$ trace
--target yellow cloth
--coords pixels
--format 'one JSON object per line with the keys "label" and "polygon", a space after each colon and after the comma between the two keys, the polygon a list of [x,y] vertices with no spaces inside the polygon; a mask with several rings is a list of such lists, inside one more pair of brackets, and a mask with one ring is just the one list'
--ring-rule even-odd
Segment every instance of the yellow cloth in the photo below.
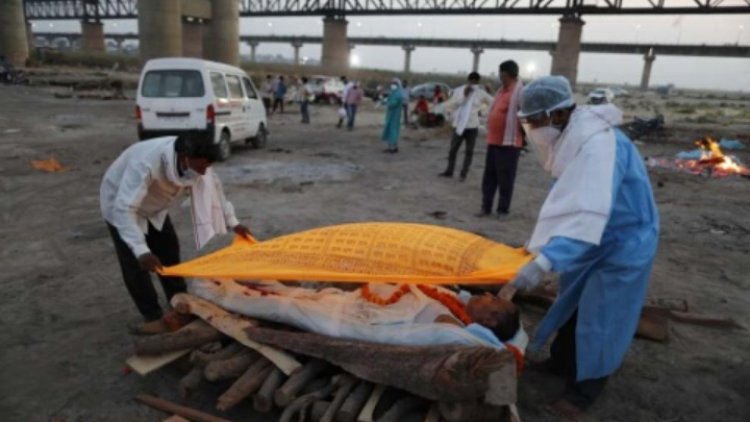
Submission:
{"label": "yellow cloth", "polygon": [[196,277],[223,280],[255,280],[259,279],[282,280],[368,282],[389,282],[431,284],[500,284],[511,280],[522,266],[533,258],[522,249],[515,249],[467,232],[436,226],[400,223],[361,223],[325,227],[288,235],[257,243],[253,239],[236,238],[232,245],[209,255],[161,270],[163,275]]}

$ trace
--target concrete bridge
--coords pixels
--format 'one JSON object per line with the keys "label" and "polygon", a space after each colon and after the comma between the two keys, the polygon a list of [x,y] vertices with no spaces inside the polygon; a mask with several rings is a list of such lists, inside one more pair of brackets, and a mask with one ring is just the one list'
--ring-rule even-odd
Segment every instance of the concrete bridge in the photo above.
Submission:
{"label": "concrete bridge", "polygon": [[[81,21],[81,45],[84,50],[104,52],[105,48],[102,19],[120,19],[137,18],[141,60],[158,57],[193,56],[233,64],[239,64],[239,16],[322,16],[323,24],[321,64],[331,72],[344,73],[349,67],[350,43],[357,44],[357,38],[347,38],[347,15],[421,15],[431,14],[454,15],[477,14],[510,15],[561,15],[557,43],[538,43],[537,48],[531,48],[531,44],[516,44],[517,48],[553,51],[551,73],[565,76],[575,85],[580,52],[585,50],[581,40],[584,24],[583,15],[750,14],[750,0],[649,0],[641,6],[626,5],[625,0],[603,0],[595,5],[587,4],[585,0],[532,0],[525,2],[502,0],[487,1],[459,0],[449,2],[427,1],[317,0],[309,3],[294,0],[0,0],[0,53],[16,64],[23,64],[28,57],[33,36],[29,19],[76,19]],[[474,55],[472,67],[477,68],[484,48],[512,48],[512,41],[466,41]],[[405,70],[409,71],[411,52],[418,46],[425,46],[432,40],[393,40],[405,51]],[[648,71],[655,54],[669,54],[643,47],[637,54],[645,54]],[[609,45],[607,52],[620,52],[613,45]],[[432,44],[428,46],[467,46],[462,44],[442,45]],[[300,45],[304,40],[285,41]],[[632,52],[625,43],[620,48]]]}
{"label": "concrete bridge", "polygon": [[[476,70],[479,66],[481,54],[488,49],[546,51],[554,56],[557,43],[548,41],[461,39],[441,38],[398,38],[376,37],[348,37],[349,49],[359,45],[384,46],[393,46],[402,48],[404,52],[404,72],[409,74],[411,67],[411,54],[418,47],[445,48],[468,48],[473,54],[472,69]],[[635,54],[644,56],[644,64],[641,82],[643,89],[647,89],[654,60],[659,55],[750,58],[750,46],[728,45],[696,45],[629,43],[608,43],[586,42],[581,44],[581,52],[600,53]],[[255,61],[257,46],[261,43],[289,43],[294,49],[294,63],[300,65],[300,48],[306,44],[322,44],[324,39],[318,36],[270,35],[240,35],[239,40],[251,46],[251,60]],[[78,33],[62,32],[45,32],[33,34],[38,39],[45,39],[49,44],[57,39],[67,39],[69,43],[80,40],[82,35]],[[139,35],[134,33],[103,34],[103,36],[116,42],[120,48],[125,40],[139,40]],[[187,56],[201,57],[198,51],[184,53]]]}

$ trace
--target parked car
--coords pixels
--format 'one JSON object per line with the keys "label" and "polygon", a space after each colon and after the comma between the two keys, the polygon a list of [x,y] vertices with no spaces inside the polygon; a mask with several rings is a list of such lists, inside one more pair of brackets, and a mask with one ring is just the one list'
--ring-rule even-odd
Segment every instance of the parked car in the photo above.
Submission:
{"label": "parked car", "polygon": [[625,90],[624,88],[611,86],[611,87],[607,88],[612,92],[615,97],[629,97],[630,95],[629,91]]}
{"label": "parked car", "polygon": [[327,102],[333,104],[341,103],[344,86],[343,82],[337,77],[319,75],[315,75],[310,78],[311,83],[315,97],[315,102]]}
{"label": "parked car", "polygon": [[440,86],[442,90],[446,97],[450,97],[451,89],[447,84],[439,82],[428,82],[412,87],[410,93],[410,99],[414,100],[420,98],[420,96],[424,96],[427,101],[432,101],[434,97],[435,86]]}
{"label": "parked car", "polygon": [[232,143],[243,141],[259,149],[265,146],[268,134],[265,108],[256,89],[248,75],[241,69],[221,63],[189,58],[160,58],[148,61],[141,74],[138,87],[135,112],[138,125],[138,133],[141,140],[162,136],[175,135],[186,132],[200,132],[217,146],[219,160],[229,159]]}
{"label": "parked car", "polygon": [[588,94],[587,99],[587,103],[595,105],[611,103],[615,96],[611,90],[607,88],[598,88],[593,90]]}

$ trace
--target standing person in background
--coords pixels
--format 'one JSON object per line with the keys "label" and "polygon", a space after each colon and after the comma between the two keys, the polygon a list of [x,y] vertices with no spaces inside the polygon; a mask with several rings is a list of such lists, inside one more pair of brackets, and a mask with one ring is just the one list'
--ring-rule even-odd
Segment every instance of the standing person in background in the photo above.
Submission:
{"label": "standing person in background", "polygon": [[437,104],[445,101],[446,99],[446,93],[441,89],[443,88],[439,85],[435,85],[433,98],[432,100],[433,104]]}
{"label": "standing person in background", "polygon": [[273,112],[276,112],[277,108],[280,108],[280,113],[284,114],[284,100],[287,90],[284,80],[284,76],[280,76],[275,87],[274,95]]}
{"label": "standing person in background", "polygon": [[483,90],[479,84],[480,76],[477,72],[471,72],[468,76],[468,84],[455,89],[452,96],[446,105],[446,111],[453,113],[453,132],[450,146],[447,169],[438,176],[449,178],[453,176],[457,155],[462,143],[466,140],[466,146],[464,160],[460,176],[461,182],[466,179],[472,161],[479,124],[479,112],[481,108],[492,104],[493,98]]}
{"label": "standing person in background", "polygon": [[346,118],[347,122],[349,113],[348,108],[346,105],[346,100],[349,91],[353,85],[347,78],[344,74],[340,79],[344,86],[342,91],[341,98],[340,97],[342,107],[345,113],[342,115],[340,115],[337,127],[341,129]]}
{"label": "standing person in background", "polygon": [[398,153],[398,142],[400,135],[400,122],[403,106],[403,96],[401,95],[402,89],[399,79],[394,78],[390,87],[390,94],[387,100],[384,129],[382,135],[382,140],[388,144],[387,148],[382,152],[387,153]]}
{"label": "standing person in background", "polygon": [[408,87],[408,81],[404,79],[403,84],[401,91],[403,98],[403,114],[404,126],[408,125],[408,120],[409,122],[408,115],[409,113],[408,108],[410,100],[410,90]]}
{"label": "standing person in background", "polygon": [[499,193],[497,209],[498,217],[508,214],[511,202],[520,152],[523,147],[523,139],[522,128],[517,114],[520,110],[520,94],[524,84],[518,78],[519,68],[517,63],[511,60],[500,64],[499,71],[502,87],[498,91],[488,116],[487,125],[487,149],[486,160],[482,184],[482,205],[478,216],[491,216],[495,193]]}
{"label": "standing person in background", "polygon": [[348,90],[347,95],[345,99],[345,105],[347,109],[347,126],[348,130],[353,130],[354,125],[358,107],[361,103],[363,99],[364,95],[363,91],[358,82],[354,82],[352,87]]}
{"label": "standing person in background", "polygon": [[274,92],[274,82],[271,74],[267,74],[264,82],[261,89],[262,93],[262,100],[267,114],[271,111],[273,94]]}
{"label": "standing person in background", "polygon": [[309,107],[310,100],[313,96],[313,91],[311,86],[308,81],[307,77],[303,76],[301,79],[301,83],[298,89],[298,93],[300,104],[300,109],[302,118],[301,123],[306,124],[310,124]]}

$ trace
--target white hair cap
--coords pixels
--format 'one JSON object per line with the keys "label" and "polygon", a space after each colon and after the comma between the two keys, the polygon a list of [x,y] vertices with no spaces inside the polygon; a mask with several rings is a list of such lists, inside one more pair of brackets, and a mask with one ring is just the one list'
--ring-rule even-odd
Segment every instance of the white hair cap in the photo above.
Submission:
{"label": "white hair cap", "polygon": [[548,113],[561,108],[566,108],[574,105],[574,101],[571,87],[567,79],[562,76],[545,76],[533,81],[522,90],[521,95],[521,110],[517,116],[523,118],[544,112]]}

